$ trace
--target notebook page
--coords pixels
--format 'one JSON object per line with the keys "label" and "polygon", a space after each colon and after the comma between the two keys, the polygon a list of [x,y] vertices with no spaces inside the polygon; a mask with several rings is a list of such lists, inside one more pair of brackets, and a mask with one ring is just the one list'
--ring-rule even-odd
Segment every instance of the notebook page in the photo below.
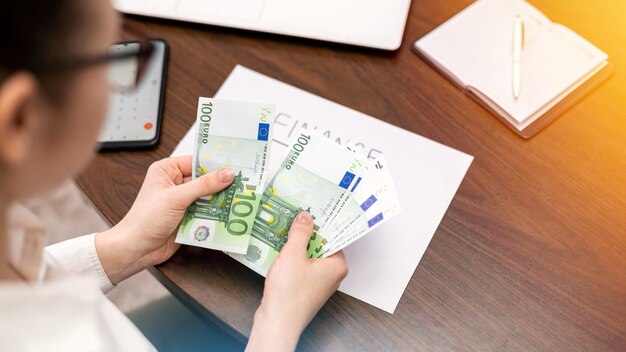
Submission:
{"label": "notebook page", "polygon": [[523,0],[479,0],[474,3],[417,41],[417,48],[439,66],[444,68],[458,81],[464,86],[476,76],[501,59],[503,55],[511,50],[513,19],[517,13],[525,20],[525,39],[529,40],[540,32],[550,21],[539,11]]}
{"label": "notebook page", "polygon": [[[606,54],[572,31],[561,25],[553,24],[539,35],[526,41],[522,57],[522,68],[520,96],[517,100],[513,98],[512,87],[512,50],[508,50],[500,60],[481,74],[472,79],[468,85],[482,93],[510,115],[517,123],[521,123],[552,106],[562,99],[562,95],[572,87],[584,83],[584,79],[589,77],[589,73],[605,63],[608,58]],[[510,31],[510,41],[512,41],[512,27]]]}

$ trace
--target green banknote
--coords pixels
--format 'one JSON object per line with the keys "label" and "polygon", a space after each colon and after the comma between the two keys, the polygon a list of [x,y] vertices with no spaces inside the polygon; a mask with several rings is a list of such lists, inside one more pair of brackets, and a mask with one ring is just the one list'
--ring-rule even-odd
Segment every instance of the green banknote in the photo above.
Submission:
{"label": "green banknote", "polygon": [[193,160],[193,170],[192,175],[194,179],[214,170],[224,167],[230,167],[236,174],[233,183],[226,189],[216,194],[200,198],[188,208],[179,227],[176,239],[177,243],[191,245],[236,253],[246,254],[255,219],[261,200],[261,187],[265,181],[275,109],[273,105],[267,104],[200,98],[197,115],[197,129]]}
{"label": "green banknote", "polygon": [[228,253],[234,258],[262,275],[266,275],[271,265],[287,241],[287,235],[294,217],[303,210],[310,212],[314,220],[314,229],[309,245],[309,252],[326,241],[327,232],[334,220],[348,202],[352,192],[361,181],[360,169],[354,153],[319,134],[302,129],[296,136],[288,154],[262,194],[259,210],[254,220],[251,239],[246,254]]}

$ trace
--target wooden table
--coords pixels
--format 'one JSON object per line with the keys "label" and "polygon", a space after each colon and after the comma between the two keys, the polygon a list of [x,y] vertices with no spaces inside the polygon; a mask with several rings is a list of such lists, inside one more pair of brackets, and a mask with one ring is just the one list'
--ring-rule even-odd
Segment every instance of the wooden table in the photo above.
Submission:
{"label": "wooden table", "polygon": [[[626,74],[626,28],[623,24],[626,5],[612,0],[590,1],[579,4],[556,0],[532,0],[535,5],[554,21],[565,24],[607,52],[617,68],[616,75],[531,141],[519,138],[409,50],[414,41],[469,4],[471,0],[413,1],[402,47],[396,52],[385,52],[259,33],[143,18],[127,18],[129,28],[169,40],[171,51],[162,140],[156,151],[99,154],[77,182],[110,222],[115,223],[125,215],[138,191],[149,163],[168,156],[193,122],[198,96],[212,96],[237,63],[476,156],[475,160],[407,288],[393,316],[341,293],[335,294],[303,334],[299,347],[304,350],[378,350],[579,351],[626,350]],[[184,247],[169,261],[153,270],[166,286],[205,317],[221,321],[243,340],[250,332],[254,312],[261,298],[264,279],[220,252]]]}

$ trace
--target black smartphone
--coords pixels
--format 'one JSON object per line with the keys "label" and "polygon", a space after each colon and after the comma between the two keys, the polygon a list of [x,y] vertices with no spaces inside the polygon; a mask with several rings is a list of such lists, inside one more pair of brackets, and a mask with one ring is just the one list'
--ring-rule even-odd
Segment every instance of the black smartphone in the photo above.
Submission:
{"label": "black smartphone", "polygon": [[[101,151],[107,151],[141,149],[147,149],[157,147],[160,137],[167,72],[168,48],[166,41],[159,39],[152,39],[153,49],[153,55],[139,84],[133,92],[115,92],[111,94],[107,118],[99,139]],[[115,44],[111,47],[111,51],[120,51],[129,46],[138,45],[137,42],[129,41]],[[120,70],[111,70],[110,75],[123,75],[128,71]],[[128,81],[129,77],[110,77],[117,81]]]}

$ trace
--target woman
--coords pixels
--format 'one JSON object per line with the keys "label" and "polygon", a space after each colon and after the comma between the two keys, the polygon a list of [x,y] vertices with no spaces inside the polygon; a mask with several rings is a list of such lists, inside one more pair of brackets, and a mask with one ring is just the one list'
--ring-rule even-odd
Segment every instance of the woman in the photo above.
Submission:
{"label": "woman", "polygon": [[[44,249],[42,233],[18,202],[51,189],[81,169],[89,160],[106,113],[109,92],[108,69],[112,57],[105,59],[108,47],[117,39],[121,19],[107,0],[5,1],[0,17],[0,343],[3,350],[153,350],[152,346],[127,319],[101,294],[135,273],[168,260],[179,247],[174,242],[174,232],[187,206],[196,199],[222,190],[233,181],[233,170],[220,168],[191,182],[191,157],[163,159],[151,165],[136,200],[126,217],[109,231],[80,237]],[[248,346],[249,350],[294,350],[302,331],[348,273],[342,252],[323,260],[311,261],[306,256],[306,246],[314,224],[309,214],[301,212],[290,229],[288,241],[267,276],[263,298],[254,318],[254,324]]]}

